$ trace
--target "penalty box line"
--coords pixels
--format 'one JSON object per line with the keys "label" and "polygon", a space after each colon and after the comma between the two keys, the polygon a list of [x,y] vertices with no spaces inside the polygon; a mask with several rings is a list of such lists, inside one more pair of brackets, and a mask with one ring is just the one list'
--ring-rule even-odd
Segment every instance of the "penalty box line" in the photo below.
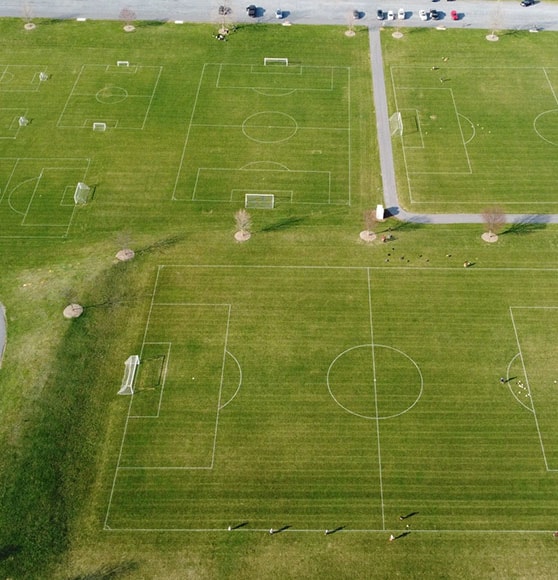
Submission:
{"label": "penalty box line", "polygon": [[[543,439],[536,410],[535,403],[533,396],[533,392],[530,385],[529,376],[526,368],[518,332],[513,313],[514,306],[510,306],[509,309],[511,319],[522,367],[525,378],[529,396],[531,402],[532,410],[541,450],[545,466],[546,472],[556,472],[558,469],[554,468],[550,468],[545,451]],[[535,307],[524,307],[527,308],[537,308]],[[514,307],[517,309],[522,307]]]}
{"label": "penalty box line", "polygon": [[134,395],[131,396],[127,411],[125,423],[112,485],[105,517],[105,527],[107,527],[113,500],[118,474],[121,471],[143,470],[148,471],[179,471],[212,470],[215,465],[215,461],[220,414],[222,406],[222,397],[228,342],[230,329],[231,309],[231,304],[214,304],[174,303],[155,303],[155,298],[159,284],[160,273],[163,266],[159,266],[151,298],[151,302],[145,329],[141,352],[143,353],[145,345],[154,343],[146,340],[154,306],[175,306],[179,305],[194,306],[227,306],[227,318],[220,375],[220,381],[213,435],[210,465],[203,466],[120,466],[121,462],[130,419],[139,418],[131,414],[133,399]]}

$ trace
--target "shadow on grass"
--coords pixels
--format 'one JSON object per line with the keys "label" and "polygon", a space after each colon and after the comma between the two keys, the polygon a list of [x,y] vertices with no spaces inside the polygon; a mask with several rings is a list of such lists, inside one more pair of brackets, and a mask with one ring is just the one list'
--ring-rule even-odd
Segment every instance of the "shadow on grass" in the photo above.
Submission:
{"label": "shadow on grass", "polygon": [[8,560],[18,554],[22,550],[21,546],[13,544],[10,544],[0,547],[0,561]]}
{"label": "shadow on grass", "polygon": [[105,565],[91,572],[69,578],[69,580],[109,580],[122,577],[132,572],[136,571],[139,567],[135,561],[127,561],[116,564]]}
{"label": "shadow on grass", "polygon": [[175,235],[157,241],[150,245],[140,249],[136,250],[136,255],[140,255],[147,254],[157,251],[163,250],[172,247],[176,245],[185,239],[185,236],[181,235]]}
{"label": "shadow on grass", "polygon": [[306,220],[302,217],[288,217],[279,220],[262,228],[260,231],[263,233],[267,233],[272,232],[281,231],[297,226],[301,224]]}
{"label": "shadow on grass", "polygon": [[[94,314],[68,325],[53,356],[48,372],[24,423],[16,446],[6,446],[3,450],[3,467],[0,477],[2,500],[0,504],[0,578],[52,578],[54,569],[71,544],[71,530],[88,497],[97,474],[97,463],[107,427],[106,408],[114,396],[103,384],[109,384],[108,369],[117,362],[111,347],[118,333],[125,329],[130,312],[128,308],[114,305],[110,308],[96,310]],[[86,302],[100,303],[105,295],[114,297],[114,302],[124,303],[130,295],[131,279],[134,269],[123,270],[116,265],[112,265],[92,281],[84,297]],[[105,566],[81,578],[115,578],[133,570],[136,564],[126,561]]]}
{"label": "shadow on grass", "polygon": [[548,216],[540,215],[535,215],[533,216],[527,216],[511,224],[507,229],[503,231],[501,235],[511,234],[524,235],[534,233],[546,229],[549,220]]}

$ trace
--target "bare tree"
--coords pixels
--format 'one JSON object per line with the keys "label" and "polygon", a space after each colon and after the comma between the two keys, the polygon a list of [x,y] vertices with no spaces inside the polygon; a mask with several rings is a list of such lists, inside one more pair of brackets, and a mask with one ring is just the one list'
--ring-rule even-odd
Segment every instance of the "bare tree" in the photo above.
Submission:
{"label": "bare tree", "polygon": [[23,17],[25,22],[31,22],[33,16],[32,14],[32,10],[30,5],[29,2],[25,1],[24,3],[23,1]]}
{"label": "bare tree", "polygon": [[496,242],[498,239],[498,234],[502,229],[506,220],[504,211],[498,207],[489,207],[482,212],[482,216],[484,225],[485,232],[482,237],[486,242]]}
{"label": "bare tree", "polygon": [[490,234],[497,235],[501,230],[504,225],[506,220],[504,211],[498,207],[489,207],[484,210],[482,214],[485,231]]}
{"label": "bare tree", "polygon": [[235,214],[235,221],[237,230],[243,233],[250,233],[251,223],[251,217],[249,213],[244,209],[239,209]]}
{"label": "bare tree", "polygon": [[364,226],[365,230],[372,233],[378,221],[375,210],[369,209],[364,212],[363,216]]}
{"label": "bare tree", "polygon": [[363,216],[364,226],[364,230],[360,232],[360,237],[363,241],[367,242],[371,242],[376,239],[376,235],[373,231],[378,221],[375,210],[369,209],[364,212]]}
{"label": "bare tree", "polygon": [[235,221],[237,230],[235,234],[235,239],[238,241],[244,241],[248,240],[252,236],[250,231],[252,223],[250,214],[244,209],[239,209],[235,214]]}
{"label": "bare tree", "polygon": [[125,26],[132,26],[132,24],[136,19],[137,18],[136,14],[132,9],[128,7],[125,7],[121,9],[119,16],[120,20],[124,22]]}
{"label": "bare tree", "polygon": [[492,29],[491,34],[486,37],[490,40],[498,40],[498,33],[502,28],[502,13],[501,4],[500,0],[498,0],[494,9],[492,16]]}

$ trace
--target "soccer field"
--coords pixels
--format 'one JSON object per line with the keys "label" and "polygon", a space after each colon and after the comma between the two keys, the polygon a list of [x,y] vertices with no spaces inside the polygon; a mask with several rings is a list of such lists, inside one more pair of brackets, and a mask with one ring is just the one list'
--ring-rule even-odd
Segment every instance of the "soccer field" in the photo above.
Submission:
{"label": "soccer field", "polygon": [[[362,241],[363,214],[383,202],[382,178],[378,162],[367,29],[358,27],[318,27],[242,24],[224,42],[214,39],[217,26],[138,21],[134,33],[123,33],[122,22],[39,21],[29,34],[20,21],[0,19],[0,301],[5,307],[8,337],[0,377],[0,487],[0,575],[7,578],[263,578],[471,577],[485,571],[491,577],[552,576],[556,567],[558,436],[556,429],[557,233],[552,224],[522,222],[506,226],[495,244],[484,243],[480,224],[435,227],[392,219],[372,224],[377,240]],[[402,110],[403,136],[393,136],[399,183],[406,204],[421,211],[482,210],[489,200],[509,209],[551,211],[555,160],[527,128],[529,117],[552,108],[554,44],[545,35],[511,34],[488,56],[479,48],[477,31],[409,31],[399,40],[383,38],[391,113]],[[249,207],[252,235],[246,243],[235,242],[236,215],[248,196],[269,208]],[[119,396],[124,360],[139,355],[133,396]],[[82,304],[85,314],[70,322],[61,314],[70,303]],[[123,263],[114,257],[121,249],[133,249],[135,258]],[[451,68],[451,80],[440,82],[435,66]],[[536,122],[537,130],[551,142],[553,128]],[[457,40],[470,62],[457,62]],[[517,83],[517,94],[494,104]],[[503,114],[497,131],[490,123]],[[531,86],[538,88],[522,106]],[[504,168],[490,176],[491,165]]]}
{"label": "soccer field", "polygon": [[554,490],[558,473],[558,434],[555,427],[558,369],[550,354],[557,348],[558,308],[551,298],[558,291],[555,271],[536,273],[536,284],[525,287],[524,281],[533,274],[514,273],[518,285],[507,286],[508,271],[354,268],[186,266],[160,266],[146,324],[137,389],[130,403],[104,527],[111,530],[218,530],[244,523],[243,531],[287,527],[293,531],[335,529],[378,531],[395,528],[399,515],[415,511],[414,530],[551,530],[558,514]]}
{"label": "soccer field", "polygon": [[450,212],[468,211],[481,212],[485,206],[498,205],[510,212],[556,213],[554,185],[558,176],[556,149],[558,142],[558,70],[547,57],[544,48],[549,39],[535,40],[510,59],[510,53],[517,47],[510,47],[508,38],[503,38],[502,46],[488,46],[482,36],[467,46],[450,45],[447,38],[438,37],[432,45],[423,45],[420,36],[410,34],[407,41],[398,46],[387,36],[382,37],[386,45],[393,46],[397,55],[388,53],[388,73],[392,99],[390,114],[400,112],[403,132],[393,137],[397,161],[400,193],[414,211],[436,212],[442,208]]}

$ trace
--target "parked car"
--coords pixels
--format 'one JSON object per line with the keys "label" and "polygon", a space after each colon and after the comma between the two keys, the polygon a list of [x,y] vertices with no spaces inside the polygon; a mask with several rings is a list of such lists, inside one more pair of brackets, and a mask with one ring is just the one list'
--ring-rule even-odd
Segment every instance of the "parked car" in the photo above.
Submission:
{"label": "parked car", "polygon": [[450,13],[451,19],[455,21],[459,20],[459,16],[456,10],[452,10]]}
{"label": "parked car", "polygon": [[430,16],[432,20],[439,20],[440,18],[440,12],[434,9],[431,9],[430,12]]}
{"label": "parked car", "polygon": [[423,21],[427,21],[428,19],[428,14],[425,10],[421,9],[420,11],[419,9],[419,18]]}
{"label": "parked car", "polygon": [[393,10],[389,10],[387,14],[387,20],[394,20],[395,18],[395,14]]}
{"label": "parked car", "polygon": [[401,8],[400,8],[398,12],[398,19],[403,20],[406,18],[406,13],[405,9]]}
{"label": "parked car", "polygon": [[282,19],[283,15],[283,13],[282,9],[277,9],[275,12],[275,17],[278,19]]}
{"label": "parked car", "polygon": [[377,9],[376,15],[378,20],[383,20],[384,18],[384,13],[382,9]]}
{"label": "parked car", "polygon": [[353,19],[355,20],[359,20],[360,18],[360,12],[357,10],[353,10]]}
{"label": "parked car", "polygon": [[535,4],[535,0],[522,0],[520,4],[521,6],[526,7],[530,6]]}
{"label": "parked car", "polygon": [[256,6],[252,4],[253,5],[249,5],[246,9],[248,16],[254,18],[257,16],[257,8]]}

